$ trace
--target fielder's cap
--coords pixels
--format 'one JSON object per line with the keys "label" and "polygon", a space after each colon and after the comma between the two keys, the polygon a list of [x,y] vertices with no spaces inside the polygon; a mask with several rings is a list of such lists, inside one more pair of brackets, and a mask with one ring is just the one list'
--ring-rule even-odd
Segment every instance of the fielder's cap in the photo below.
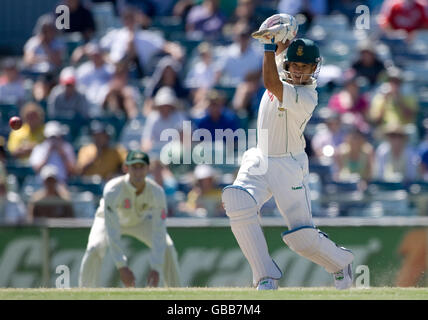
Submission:
{"label": "fielder's cap", "polygon": [[64,125],[57,121],[50,121],[46,123],[44,129],[44,136],[47,138],[55,137],[59,137],[67,134],[68,132],[68,127]]}
{"label": "fielder's cap", "polygon": [[311,40],[303,38],[294,39],[289,46],[287,50],[286,57],[286,61],[292,62],[311,63],[318,63],[320,60],[320,54],[318,46]]}
{"label": "fielder's cap", "polygon": [[42,169],[40,173],[40,176],[44,181],[48,179],[49,178],[53,178],[57,179],[58,175],[58,169],[56,166],[52,165],[45,165]]}
{"label": "fielder's cap", "polygon": [[135,164],[140,163],[148,165],[150,164],[149,157],[147,153],[141,151],[133,150],[134,151],[130,151],[127,155],[125,162],[126,165],[131,165]]}
{"label": "fielder's cap", "polygon": [[72,67],[67,67],[63,69],[60,74],[60,79],[59,79],[61,84],[66,85],[71,84],[75,84],[76,80],[76,78],[75,69]]}
{"label": "fielder's cap", "polygon": [[154,105],[157,106],[168,105],[176,107],[178,106],[178,100],[175,93],[173,89],[169,87],[163,87],[158,90],[158,91],[155,96],[154,101]]}

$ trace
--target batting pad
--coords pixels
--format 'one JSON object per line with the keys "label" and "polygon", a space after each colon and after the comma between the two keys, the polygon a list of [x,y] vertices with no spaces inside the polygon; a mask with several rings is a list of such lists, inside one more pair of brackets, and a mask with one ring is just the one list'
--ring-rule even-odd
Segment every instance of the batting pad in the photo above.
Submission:
{"label": "batting pad", "polygon": [[300,255],[325,268],[326,272],[333,273],[343,269],[353,261],[354,255],[348,250],[338,246],[315,228],[310,226],[306,226],[291,230],[282,234],[284,242],[294,251]]}
{"label": "batting pad", "polygon": [[223,189],[222,198],[226,213],[229,218],[232,231],[243,253],[250,265],[253,273],[253,284],[257,285],[260,280],[267,277],[275,279],[281,278],[282,273],[270,256],[268,250],[267,244],[257,216],[257,205],[255,200],[247,190],[241,187],[232,185]]}

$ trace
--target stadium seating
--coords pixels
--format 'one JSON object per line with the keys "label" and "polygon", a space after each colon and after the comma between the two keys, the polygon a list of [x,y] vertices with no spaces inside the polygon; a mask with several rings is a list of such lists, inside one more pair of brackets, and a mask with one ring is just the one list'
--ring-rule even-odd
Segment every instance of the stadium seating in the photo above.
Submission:
{"label": "stadium seating", "polygon": [[[376,21],[377,10],[370,16],[370,34],[352,27],[344,14],[314,16],[309,30],[300,30],[299,35],[314,39],[319,46],[323,59],[323,65],[337,66],[336,70],[343,71],[350,67],[358,52],[359,41],[373,38],[378,57],[383,61],[392,62],[403,69],[406,77],[406,86],[414,91],[420,105],[418,119],[410,142],[416,147],[428,121],[428,30],[418,31],[412,41],[408,41],[402,36],[381,33]],[[427,203],[428,183],[423,181],[415,181],[411,183],[375,181],[369,181],[367,190],[361,191],[359,181],[345,182],[334,182],[331,163],[323,163],[310,158],[310,181],[313,215],[321,217],[348,216],[373,217],[395,215],[412,215],[416,207],[421,214],[426,214]],[[162,34],[166,40],[177,42],[184,48],[185,52],[182,71],[182,75],[186,74],[190,65],[194,64],[197,53],[196,47],[203,41],[210,41],[214,46],[212,53],[215,60],[232,40],[224,36],[215,39],[189,38],[185,31],[185,23],[181,17],[165,16],[153,16],[151,29]],[[96,203],[102,194],[103,183],[99,180],[74,177],[69,181],[76,217],[92,218],[96,207]],[[131,120],[113,115],[107,115],[95,118],[114,127],[115,131],[113,142],[118,142],[128,149],[139,149],[145,120],[142,116]],[[28,200],[32,193],[42,185],[30,167],[14,162],[8,162],[6,167],[11,184]],[[121,23],[111,2],[91,4],[91,8],[97,27],[96,39],[100,39],[112,28],[120,27]],[[71,128],[67,138],[73,145],[76,152],[84,145],[91,141],[89,122],[78,117],[63,116],[45,119],[59,121]],[[318,106],[306,128],[305,135],[310,139],[325,121],[320,112],[326,107],[331,96],[341,87],[340,83],[328,83],[318,87]],[[194,164],[188,166],[170,166],[178,181],[177,187],[168,189],[168,206],[174,206],[185,197],[192,187],[192,180],[188,177],[194,168]],[[0,104],[0,135],[7,137],[10,131],[7,124],[10,117],[19,114],[19,108],[11,104]],[[218,164],[212,165],[218,170],[220,187],[230,184],[240,166],[235,160],[234,164]],[[81,37],[74,34],[65,37],[67,53],[66,66],[74,49],[83,43]],[[276,12],[277,1],[263,2],[258,3],[257,14],[268,17]],[[214,87],[223,92],[229,105],[237,87],[219,84]],[[143,93],[151,74],[148,71],[144,80],[132,78],[131,82]],[[239,114],[241,121],[241,127],[245,129],[254,125],[256,120]],[[279,215],[275,208],[275,204],[273,199],[262,208],[266,213],[272,215]],[[38,73],[22,73],[30,79],[36,79]],[[366,86],[361,90],[372,94],[379,84],[374,89]],[[228,2],[227,6],[230,10],[234,5]],[[42,105],[46,111],[46,100]],[[214,156],[219,150],[212,150]]]}
{"label": "stadium seating", "polygon": [[88,191],[84,192],[71,192],[71,199],[73,207],[74,215],[75,218],[87,218],[91,219],[94,218],[97,204],[97,200],[93,193]]}
{"label": "stadium seating", "polygon": [[119,143],[123,145],[126,149],[130,150],[134,150],[139,148],[141,144],[141,139],[145,120],[142,116],[135,119],[133,119],[127,122],[124,127],[119,138]]}

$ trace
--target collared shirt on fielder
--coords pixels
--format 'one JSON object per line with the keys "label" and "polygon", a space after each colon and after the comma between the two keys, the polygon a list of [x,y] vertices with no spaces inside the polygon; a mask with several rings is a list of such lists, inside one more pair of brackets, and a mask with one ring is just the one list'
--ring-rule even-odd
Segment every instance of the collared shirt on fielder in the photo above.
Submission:
{"label": "collared shirt on fielder", "polygon": [[129,182],[129,173],[111,180],[106,184],[100,204],[96,214],[97,217],[104,217],[109,240],[110,249],[115,263],[118,268],[126,266],[127,260],[120,242],[121,232],[121,228],[132,227],[147,223],[152,223],[152,245],[150,259],[151,268],[159,272],[163,263],[166,244],[166,214],[167,210],[166,197],[162,188],[155,182],[151,179],[146,177],[146,184],[142,193],[136,195],[136,188]]}

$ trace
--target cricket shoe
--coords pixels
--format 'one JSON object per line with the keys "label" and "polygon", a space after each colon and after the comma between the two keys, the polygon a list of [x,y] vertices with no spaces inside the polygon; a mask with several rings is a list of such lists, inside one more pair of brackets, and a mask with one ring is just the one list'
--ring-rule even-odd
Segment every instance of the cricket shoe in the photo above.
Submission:
{"label": "cricket shoe", "polygon": [[257,290],[277,290],[278,288],[278,281],[274,279],[270,278],[264,278],[260,280],[257,286]]}
{"label": "cricket shoe", "polygon": [[341,290],[348,289],[352,286],[353,282],[352,265],[352,263],[348,265],[348,266],[341,270],[335,273],[333,273],[334,281],[336,289]]}

